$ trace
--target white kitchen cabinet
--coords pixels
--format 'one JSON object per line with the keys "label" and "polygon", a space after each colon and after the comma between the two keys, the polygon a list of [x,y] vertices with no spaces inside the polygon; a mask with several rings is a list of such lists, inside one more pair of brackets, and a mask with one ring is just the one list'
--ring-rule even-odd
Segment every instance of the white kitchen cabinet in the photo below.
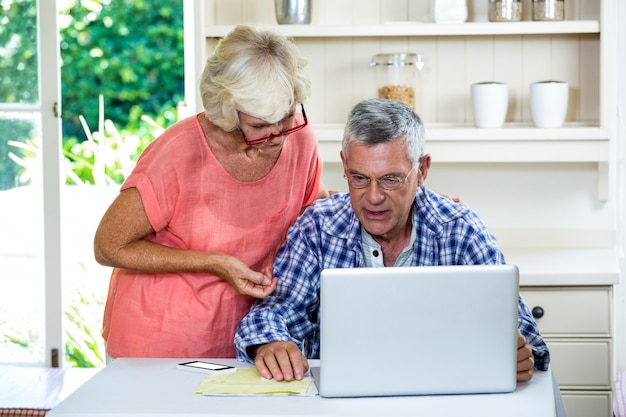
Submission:
{"label": "white kitchen cabinet", "polygon": [[585,287],[521,287],[521,293],[532,312],[551,352],[551,366],[559,384],[568,416],[611,416],[612,352],[612,286],[587,286]]}
{"label": "white kitchen cabinet", "polygon": [[[614,116],[614,53],[616,40],[613,18],[617,0],[565,0],[565,22],[531,22],[531,0],[523,0],[523,22],[487,22],[487,0],[471,0],[467,24],[438,24],[430,22],[428,0],[313,0],[313,15],[311,25],[276,25],[273,0],[194,0],[203,17],[197,58],[201,64],[219,39],[240,23],[270,26],[292,37],[308,62],[307,68],[314,89],[305,109],[316,132],[325,167],[342,185],[339,152],[343,125],[350,109],[359,101],[377,95],[376,72],[369,64],[373,55],[388,52],[418,52],[425,64],[416,82],[416,109],[426,124],[426,151],[433,157],[433,164],[491,167],[518,166],[529,171],[555,167],[596,171],[595,201],[587,202],[589,216],[574,216],[575,222],[542,228],[542,224],[528,228],[514,221],[495,232],[509,262],[520,265],[522,288],[529,304],[543,305],[547,313],[538,320],[553,352],[553,366],[570,416],[611,416],[611,379],[613,374],[612,285],[619,281],[619,268],[614,225],[601,210],[611,213],[615,187],[611,186],[611,163],[615,161]],[[529,104],[529,83],[542,80],[561,80],[570,83],[568,110],[563,128],[543,129],[533,127]],[[470,95],[472,82],[503,81],[509,85],[509,104],[505,125],[499,129],[474,128]],[[562,190],[540,190],[536,194],[546,199]],[[474,195],[481,197],[499,199],[479,189]],[[564,218],[549,212],[546,222],[552,217]],[[586,229],[581,229],[580,221],[586,221]]]}

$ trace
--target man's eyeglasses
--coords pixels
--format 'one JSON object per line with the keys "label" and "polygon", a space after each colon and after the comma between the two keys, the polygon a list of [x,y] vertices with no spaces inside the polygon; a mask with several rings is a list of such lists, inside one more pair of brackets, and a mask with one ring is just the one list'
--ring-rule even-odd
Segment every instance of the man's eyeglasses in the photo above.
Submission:
{"label": "man's eyeglasses", "polygon": [[285,136],[300,130],[308,125],[308,119],[307,119],[303,104],[301,104],[302,115],[304,119],[304,123],[286,130],[282,130],[277,134],[271,134],[267,136],[261,138],[255,139],[248,139],[242,129],[238,126],[239,131],[243,137],[244,141],[247,145],[257,145],[268,141],[281,136]]}
{"label": "man's eyeglasses", "polygon": [[[378,184],[379,187],[388,191],[393,191],[399,189],[403,185],[414,170],[413,167],[404,178],[394,175],[388,175],[374,179]],[[355,189],[362,189],[367,188],[373,179],[360,174],[351,174],[347,176],[344,175],[350,186]]]}

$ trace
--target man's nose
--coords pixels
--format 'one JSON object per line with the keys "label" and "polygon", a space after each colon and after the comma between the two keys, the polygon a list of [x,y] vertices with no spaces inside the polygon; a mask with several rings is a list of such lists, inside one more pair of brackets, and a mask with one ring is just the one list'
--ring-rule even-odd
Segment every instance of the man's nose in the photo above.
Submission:
{"label": "man's nose", "polygon": [[366,193],[370,201],[378,201],[382,199],[386,195],[384,190],[376,180],[371,180],[367,186],[366,189]]}

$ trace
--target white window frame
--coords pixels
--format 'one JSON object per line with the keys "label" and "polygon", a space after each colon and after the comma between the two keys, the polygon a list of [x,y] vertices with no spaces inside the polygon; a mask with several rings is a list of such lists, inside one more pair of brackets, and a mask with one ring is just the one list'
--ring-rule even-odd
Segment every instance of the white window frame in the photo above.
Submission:
{"label": "white window frame", "polygon": [[46,366],[61,366],[64,351],[62,318],[63,314],[62,303],[60,193],[61,178],[60,173],[61,149],[61,125],[60,110],[61,96],[59,34],[56,16],[58,15],[56,1],[39,0],[37,4],[39,69],[38,74],[40,96],[39,111],[41,115],[41,136],[43,187],[44,264],[45,284],[45,362]]}
{"label": "white window frame", "polygon": [[184,85],[185,103],[187,107],[187,111],[191,114],[199,112],[202,107],[201,99],[198,88],[200,76],[204,66],[206,51],[206,45],[203,26],[205,9],[205,0],[184,0],[183,4],[184,14]]}

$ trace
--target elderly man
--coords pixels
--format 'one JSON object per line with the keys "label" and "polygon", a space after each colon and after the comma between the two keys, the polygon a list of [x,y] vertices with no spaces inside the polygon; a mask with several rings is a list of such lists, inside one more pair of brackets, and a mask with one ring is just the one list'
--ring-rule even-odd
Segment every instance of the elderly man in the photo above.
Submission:
{"label": "elderly man", "polygon": [[[493,236],[476,213],[464,206],[423,187],[431,164],[431,157],[424,153],[424,128],[420,118],[411,108],[399,102],[379,99],[369,99],[357,104],[352,111],[344,131],[341,156],[350,194],[337,194],[317,202],[304,213],[289,230],[286,239],[275,260],[274,274],[278,279],[277,289],[268,297],[257,301],[238,326],[235,342],[239,360],[252,361],[262,376],[279,380],[302,379],[308,368],[307,358],[319,358],[319,295],[321,270],[329,268],[387,267],[480,264],[501,264],[506,262]],[[547,370],[550,358],[548,349],[526,305],[520,295],[518,305],[518,336],[517,381],[530,381],[534,369]],[[482,360],[489,361],[488,348]]]}

